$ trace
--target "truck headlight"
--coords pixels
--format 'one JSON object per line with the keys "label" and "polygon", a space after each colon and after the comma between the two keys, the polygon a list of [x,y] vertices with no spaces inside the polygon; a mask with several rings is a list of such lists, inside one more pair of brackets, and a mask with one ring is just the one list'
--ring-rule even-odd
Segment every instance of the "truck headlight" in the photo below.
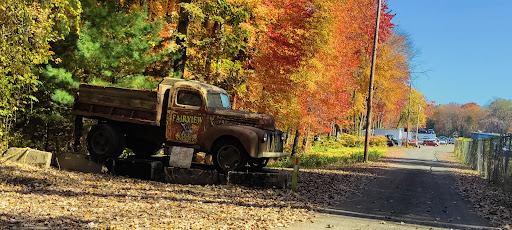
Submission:
{"label": "truck headlight", "polygon": [[281,140],[284,141],[286,137],[286,135],[287,134],[283,133],[281,135]]}
{"label": "truck headlight", "polygon": [[268,139],[268,135],[266,132],[263,136],[263,142],[266,142]]}

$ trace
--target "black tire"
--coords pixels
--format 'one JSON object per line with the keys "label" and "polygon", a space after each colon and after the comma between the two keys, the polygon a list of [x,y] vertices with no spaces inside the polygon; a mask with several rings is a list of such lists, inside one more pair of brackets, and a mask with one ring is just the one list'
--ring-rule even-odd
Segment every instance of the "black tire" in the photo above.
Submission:
{"label": "black tire", "polygon": [[222,141],[217,143],[214,147],[212,152],[214,164],[219,172],[224,173],[231,171],[235,171],[243,169],[247,163],[248,154],[243,146],[237,141],[231,140],[233,141]]}
{"label": "black tire", "polygon": [[161,144],[151,142],[146,140],[140,139],[131,138],[127,138],[129,143],[127,147],[127,148],[131,149],[137,158],[145,158],[150,156],[157,152],[160,148]]}
{"label": "black tire", "polygon": [[255,169],[260,170],[266,166],[269,161],[269,158],[250,158],[248,163],[249,163],[250,167]]}
{"label": "black tire", "polygon": [[124,149],[125,145],[125,138],[123,134],[117,129],[107,124],[99,124],[92,127],[88,134],[87,139],[87,148],[90,154],[92,159],[95,161],[103,162],[110,158],[117,158],[121,154]]}

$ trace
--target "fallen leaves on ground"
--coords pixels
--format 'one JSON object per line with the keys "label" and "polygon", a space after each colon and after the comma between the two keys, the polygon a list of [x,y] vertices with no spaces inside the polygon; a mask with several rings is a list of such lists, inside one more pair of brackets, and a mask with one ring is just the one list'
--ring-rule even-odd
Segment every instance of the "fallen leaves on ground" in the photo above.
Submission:
{"label": "fallen leaves on ground", "polygon": [[[476,208],[480,215],[489,220],[494,225],[508,230],[512,224],[512,197],[506,191],[490,182],[481,176],[478,171],[469,169],[468,167],[454,167],[458,181],[458,188],[461,194],[469,199],[474,207]],[[461,165],[451,153],[442,155],[444,159],[456,165],[461,166]]]}
{"label": "fallen leaves on ground", "polygon": [[93,174],[45,169],[5,162],[0,165],[0,227],[21,228],[45,227],[51,229],[89,228],[94,229],[209,229],[270,229],[288,226],[292,223],[310,220],[316,215],[314,211],[330,205],[336,205],[349,193],[356,192],[359,188],[385,171],[386,163],[380,162],[342,166],[331,165],[331,169],[301,169],[299,179],[300,187],[295,191],[287,189],[265,189],[251,188],[229,185],[180,185],[134,179],[101,174]]}

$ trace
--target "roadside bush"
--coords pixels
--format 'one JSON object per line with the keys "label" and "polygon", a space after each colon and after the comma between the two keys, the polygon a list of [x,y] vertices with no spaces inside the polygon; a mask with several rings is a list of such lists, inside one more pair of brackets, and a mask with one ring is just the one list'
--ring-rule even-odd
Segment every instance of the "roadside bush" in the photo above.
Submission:
{"label": "roadside bush", "polygon": [[369,140],[369,145],[372,146],[386,146],[387,144],[387,138],[383,136],[371,136]]}
{"label": "roadside bush", "polygon": [[[336,142],[334,138],[321,138],[325,141],[313,141],[312,146],[307,148],[306,151],[300,152],[296,155],[299,157],[301,167],[310,168],[321,168],[333,164],[348,164],[360,162],[363,162],[364,158],[364,137],[360,137],[343,133]],[[387,139],[382,136],[371,136],[369,142],[371,148],[369,152],[369,160],[378,160],[387,150]],[[294,163],[294,158],[287,157],[269,163],[269,167],[293,167]],[[291,147],[289,148],[285,148],[285,151],[291,152]]]}
{"label": "roadside bush", "polygon": [[344,133],[339,136],[339,142],[344,146],[353,147],[362,145],[364,143],[364,139],[358,136],[347,134]]}
{"label": "roadside bush", "polygon": [[[364,161],[364,153],[362,149],[349,155],[330,155],[332,156],[321,154],[298,154],[297,156],[299,159],[299,166],[306,168],[321,168],[327,166],[331,164],[338,164],[340,163],[345,164],[349,164],[356,163]],[[269,163],[269,167],[293,168],[294,164],[294,157],[289,157],[281,159]],[[384,152],[379,150],[369,150],[369,160],[373,161],[378,159],[383,156]]]}

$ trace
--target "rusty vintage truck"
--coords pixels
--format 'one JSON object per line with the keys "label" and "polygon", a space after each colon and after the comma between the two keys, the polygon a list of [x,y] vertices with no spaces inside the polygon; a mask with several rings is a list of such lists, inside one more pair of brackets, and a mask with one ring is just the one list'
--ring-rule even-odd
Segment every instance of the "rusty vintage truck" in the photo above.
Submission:
{"label": "rusty vintage truck", "polygon": [[[148,157],[160,149],[175,146],[193,148],[195,152],[202,152],[212,155],[214,164],[218,170],[223,172],[242,169],[248,165],[255,168],[263,168],[270,159],[289,155],[283,152],[283,141],[286,135],[276,128],[274,118],[270,115],[251,113],[231,109],[229,98],[225,90],[199,81],[170,78],[166,78],[159,84],[158,92],[153,91],[97,86],[81,84],[73,108],[73,112],[76,116],[75,125],[75,137],[81,137],[84,117],[97,120],[97,124],[90,129],[87,136],[87,148],[92,158],[98,161],[104,161],[110,158],[117,158],[125,148],[130,148],[137,157]],[[75,139],[76,144],[80,139]]]}

